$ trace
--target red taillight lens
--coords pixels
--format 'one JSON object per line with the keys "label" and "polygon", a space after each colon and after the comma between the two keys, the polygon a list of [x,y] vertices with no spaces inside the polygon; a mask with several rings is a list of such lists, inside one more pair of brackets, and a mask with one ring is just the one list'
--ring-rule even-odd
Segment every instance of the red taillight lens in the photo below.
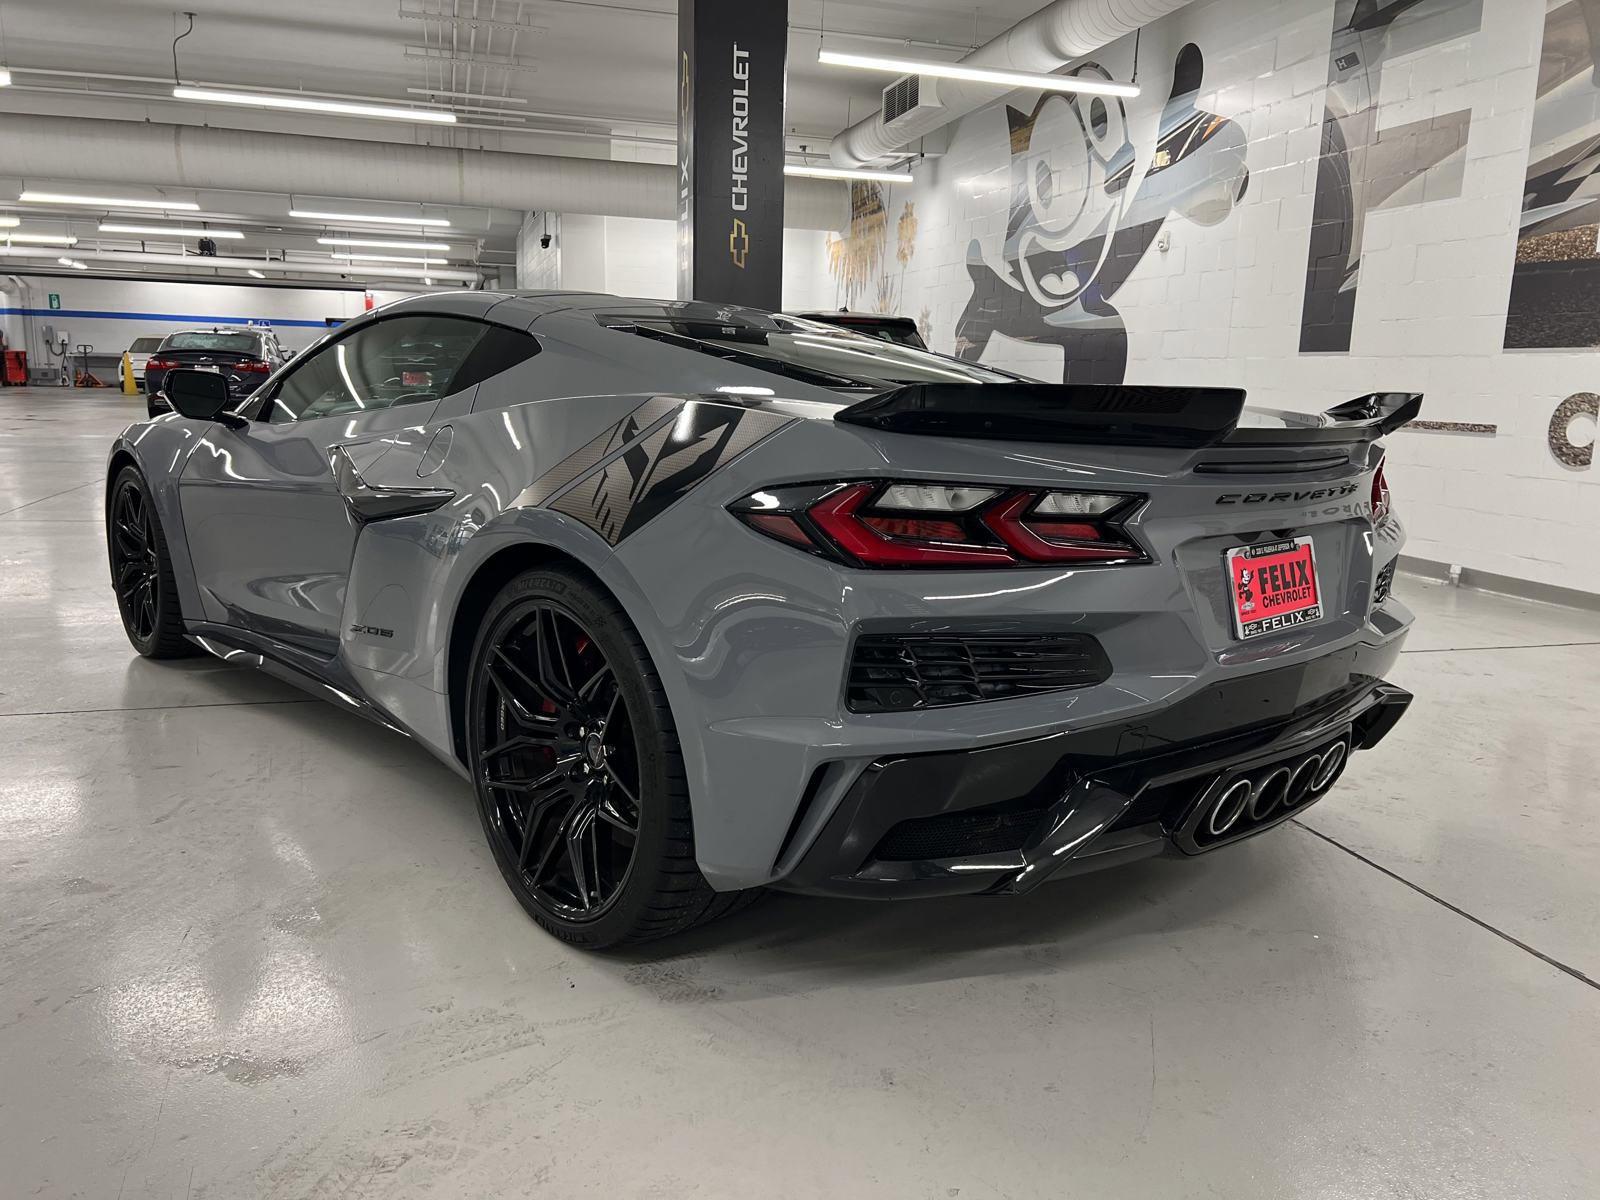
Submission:
{"label": "red taillight lens", "polygon": [[810,537],[791,515],[755,512],[744,515],[744,520],[753,527],[776,538],[807,549],[816,549]]}
{"label": "red taillight lens", "polygon": [[[872,484],[856,484],[844,488],[812,506],[806,514],[831,539],[853,557],[868,566],[986,566],[1013,561],[1009,552],[1000,547],[948,545],[936,541],[886,536],[857,515],[858,511],[879,488]],[[897,516],[887,523],[912,524],[916,522]]]}
{"label": "red taillight lens", "polygon": [[264,361],[250,360],[242,360],[234,364],[234,370],[241,373],[262,374],[269,374],[271,370],[271,365]]}
{"label": "red taillight lens", "polygon": [[166,370],[176,368],[179,364],[174,360],[169,360],[157,357],[151,357],[146,364],[146,370]]}
{"label": "red taillight lens", "polygon": [[1056,492],[963,485],[854,482],[770,489],[755,493],[729,507],[732,513],[756,530],[790,544],[853,566],[888,568],[958,568],[1076,563],[1083,564],[1136,563],[1146,558],[1122,529],[1121,520],[1138,507],[1142,497],[1119,494]]}
{"label": "red taillight lens", "polygon": [[1138,550],[1126,541],[1107,535],[1098,524],[1089,522],[1064,522],[1047,518],[1034,520],[1027,515],[1039,500],[1035,493],[1021,493],[989,509],[984,516],[984,523],[1003,541],[1025,558],[1037,562],[1108,562],[1140,557]]}
{"label": "red taillight lens", "polygon": [[1389,516],[1392,504],[1390,492],[1385,473],[1385,462],[1381,461],[1374,476],[1371,497],[1372,519],[1375,524],[1380,524]]}

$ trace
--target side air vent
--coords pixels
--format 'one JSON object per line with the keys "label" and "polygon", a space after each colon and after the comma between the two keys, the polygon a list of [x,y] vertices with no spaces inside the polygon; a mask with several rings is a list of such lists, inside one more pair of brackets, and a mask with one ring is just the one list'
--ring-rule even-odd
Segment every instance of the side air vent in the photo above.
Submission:
{"label": "side air vent", "polygon": [[892,827],[870,856],[879,861],[905,862],[973,857],[1019,850],[1026,845],[1045,817],[1048,805],[1030,800],[905,820]]}
{"label": "side air vent", "polygon": [[942,107],[937,100],[935,80],[913,74],[899,78],[883,90],[881,110],[882,122],[886,127],[900,119],[933,111]]}
{"label": "side air vent", "polygon": [[1110,678],[1111,666],[1098,640],[1086,634],[865,634],[857,639],[848,676],[847,703],[851,711],[861,713],[904,711],[993,700],[1091,686]]}
{"label": "side air vent", "polygon": [[1373,605],[1380,605],[1387,601],[1392,591],[1393,581],[1398,559],[1394,559],[1380,570],[1374,587],[1373,600]]}

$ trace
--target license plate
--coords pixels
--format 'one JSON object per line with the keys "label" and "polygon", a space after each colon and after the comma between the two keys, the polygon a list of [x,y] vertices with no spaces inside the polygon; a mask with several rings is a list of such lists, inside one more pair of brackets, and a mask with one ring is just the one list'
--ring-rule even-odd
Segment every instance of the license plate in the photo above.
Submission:
{"label": "license plate", "polygon": [[1231,591],[1234,632],[1242,640],[1268,635],[1321,619],[1324,614],[1317,580],[1312,539],[1307,537],[1261,545],[1229,549],[1225,554],[1226,572]]}
{"label": "license plate", "polygon": [[214,365],[197,365],[194,369],[201,371],[221,374],[221,367]]}

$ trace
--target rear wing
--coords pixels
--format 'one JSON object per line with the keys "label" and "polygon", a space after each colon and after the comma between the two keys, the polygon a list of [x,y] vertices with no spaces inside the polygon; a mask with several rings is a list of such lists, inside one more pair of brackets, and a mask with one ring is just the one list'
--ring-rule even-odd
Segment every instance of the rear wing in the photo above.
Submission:
{"label": "rear wing", "polygon": [[1151,386],[927,383],[902,386],[836,412],[835,421],[892,432],[977,439],[1199,448],[1217,445],[1277,446],[1375,441],[1417,417],[1423,396],[1402,392],[1372,393],[1315,415],[1246,407],[1242,389]]}

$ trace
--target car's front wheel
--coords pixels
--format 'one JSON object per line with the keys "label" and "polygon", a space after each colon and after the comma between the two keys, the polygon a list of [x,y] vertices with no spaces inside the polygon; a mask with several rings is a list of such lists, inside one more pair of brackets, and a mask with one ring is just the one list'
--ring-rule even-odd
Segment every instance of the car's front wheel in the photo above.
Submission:
{"label": "car's front wheel", "polygon": [[594,949],[666,936],[733,909],[746,894],[713,892],[695,865],[687,780],[673,718],[660,682],[639,635],[614,599],[575,572],[538,568],[510,580],[492,603],[475,644],[468,694],[468,756],[483,826],[500,870],[520,903],[544,929],[572,944]]}
{"label": "car's front wheel", "polygon": [[114,479],[107,510],[107,540],[112,580],[124,628],[131,644],[142,656],[153,658],[181,657],[195,652],[185,637],[174,574],[161,521],[145,479],[135,466],[124,467]]}

